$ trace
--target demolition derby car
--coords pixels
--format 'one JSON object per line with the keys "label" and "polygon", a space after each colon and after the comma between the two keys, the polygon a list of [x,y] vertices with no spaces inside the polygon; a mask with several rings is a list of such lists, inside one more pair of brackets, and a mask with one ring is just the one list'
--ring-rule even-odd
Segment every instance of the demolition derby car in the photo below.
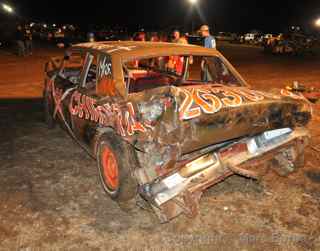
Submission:
{"label": "demolition derby car", "polygon": [[50,128],[58,121],[78,143],[96,160],[99,174],[103,188],[110,197],[121,204],[137,198],[141,199],[154,210],[163,223],[183,213],[191,217],[197,216],[200,197],[206,189],[235,174],[255,179],[261,179],[270,169],[283,176],[289,175],[304,164],[304,148],[308,144],[309,134],[305,127],[311,119],[311,107],[304,97],[284,89],[265,92],[250,89],[244,80],[223,56],[216,50],[190,45],[143,42],[101,42],[80,44],[70,48],[63,59],[53,59],[46,64],[46,76],[44,94],[45,119]]}

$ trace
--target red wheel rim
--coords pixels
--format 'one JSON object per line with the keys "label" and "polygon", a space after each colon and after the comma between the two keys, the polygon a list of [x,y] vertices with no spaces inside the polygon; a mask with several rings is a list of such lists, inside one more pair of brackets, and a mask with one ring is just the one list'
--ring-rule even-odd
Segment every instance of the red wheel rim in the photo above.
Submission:
{"label": "red wheel rim", "polygon": [[107,186],[113,190],[115,190],[118,188],[119,182],[119,177],[118,166],[116,158],[113,152],[106,146],[104,146],[102,154],[102,160],[104,179],[105,181]]}

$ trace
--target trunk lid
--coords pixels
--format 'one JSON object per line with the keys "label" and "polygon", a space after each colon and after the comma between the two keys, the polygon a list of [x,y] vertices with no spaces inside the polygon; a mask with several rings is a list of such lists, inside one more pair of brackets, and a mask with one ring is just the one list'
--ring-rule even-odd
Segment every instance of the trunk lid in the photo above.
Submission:
{"label": "trunk lid", "polygon": [[164,143],[173,144],[179,142],[180,153],[188,153],[215,144],[230,140],[253,135],[269,130],[289,127],[290,128],[307,125],[311,117],[311,107],[307,101],[303,97],[284,90],[279,90],[268,93],[259,91],[255,91],[245,87],[230,87],[219,85],[191,85],[193,86],[175,87],[171,87],[170,91],[174,101],[173,109],[168,109],[159,123],[158,133],[159,140]]}

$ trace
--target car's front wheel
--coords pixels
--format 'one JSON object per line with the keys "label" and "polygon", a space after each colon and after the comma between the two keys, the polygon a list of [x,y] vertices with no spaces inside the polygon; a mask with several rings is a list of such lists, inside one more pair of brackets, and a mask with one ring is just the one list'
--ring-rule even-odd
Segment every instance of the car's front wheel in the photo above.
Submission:
{"label": "car's front wheel", "polygon": [[137,191],[137,183],[133,175],[132,171],[137,167],[137,163],[135,155],[134,150],[130,145],[122,141],[119,137],[114,134],[110,132],[103,135],[99,140],[97,150],[97,164],[100,178],[104,191],[114,200],[118,202],[127,202],[131,200],[136,197]]}

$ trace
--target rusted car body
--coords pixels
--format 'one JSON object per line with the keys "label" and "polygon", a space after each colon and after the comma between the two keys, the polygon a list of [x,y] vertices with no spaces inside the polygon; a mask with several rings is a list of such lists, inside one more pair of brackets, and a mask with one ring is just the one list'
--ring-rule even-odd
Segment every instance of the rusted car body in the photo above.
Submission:
{"label": "rusted car body", "polygon": [[51,127],[57,119],[74,139],[96,160],[103,188],[113,199],[121,202],[131,200],[137,194],[152,207],[163,223],[183,213],[194,218],[198,211],[200,197],[206,189],[232,175],[236,174],[259,180],[271,169],[284,176],[290,174],[303,164],[304,147],[308,144],[309,134],[305,127],[311,119],[311,107],[304,97],[285,90],[276,90],[269,93],[252,90],[232,66],[218,51],[191,45],[139,42],[102,42],[77,45],[68,50],[64,59],[54,59],[46,65],[46,82],[44,91],[46,120]]}

